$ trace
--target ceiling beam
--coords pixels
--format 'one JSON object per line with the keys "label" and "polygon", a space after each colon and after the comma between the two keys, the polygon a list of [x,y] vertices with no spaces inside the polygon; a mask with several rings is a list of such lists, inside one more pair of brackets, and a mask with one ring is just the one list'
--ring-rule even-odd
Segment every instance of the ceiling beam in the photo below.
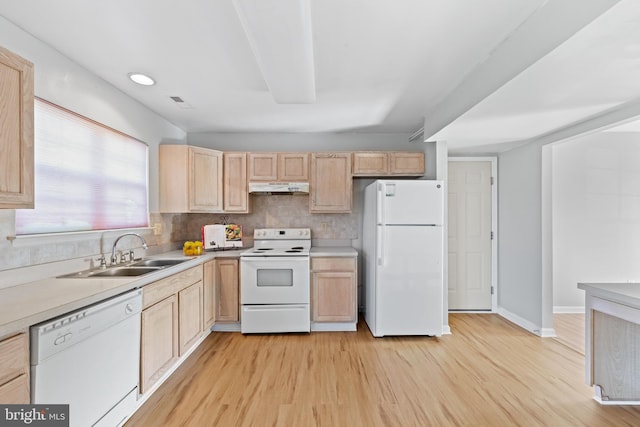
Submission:
{"label": "ceiling beam", "polygon": [[299,104],[312,103],[316,101],[314,55],[312,33],[310,0],[233,0],[234,6],[264,79],[276,103],[283,104]]}
{"label": "ceiling beam", "polygon": [[548,0],[508,37],[481,63],[476,66],[463,81],[440,102],[425,113],[424,139],[430,138],[523,71],[564,42],[577,32],[621,0],[615,0]]}

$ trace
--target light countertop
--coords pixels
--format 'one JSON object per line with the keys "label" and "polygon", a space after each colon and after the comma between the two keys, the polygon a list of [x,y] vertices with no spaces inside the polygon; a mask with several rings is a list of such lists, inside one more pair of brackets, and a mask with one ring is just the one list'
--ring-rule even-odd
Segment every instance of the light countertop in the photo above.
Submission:
{"label": "light countertop", "polygon": [[578,288],[584,290],[591,295],[628,305],[640,309],[640,283],[578,283]]}
{"label": "light countertop", "polygon": [[318,247],[312,247],[310,251],[310,257],[357,257],[357,251],[351,247],[324,247],[320,246]]}
{"label": "light countertop", "polygon": [[237,258],[245,249],[211,252],[206,252],[201,256],[187,257],[179,250],[151,256],[145,258],[180,259],[188,259],[184,262],[173,266],[166,267],[156,272],[136,277],[82,278],[48,278],[3,289],[0,289],[0,338],[24,329],[30,326],[56,317],[128,291],[148,284],[198,265],[215,258]]}

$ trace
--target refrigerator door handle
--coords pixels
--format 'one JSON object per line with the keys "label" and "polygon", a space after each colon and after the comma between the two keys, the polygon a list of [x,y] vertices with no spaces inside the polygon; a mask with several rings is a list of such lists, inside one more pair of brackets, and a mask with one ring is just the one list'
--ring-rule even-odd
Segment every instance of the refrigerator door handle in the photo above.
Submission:
{"label": "refrigerator door handle", "polygon": [[384,265],[383,249],[384,247],[383,241],[384,237],[384,230],[382,226],[378,226],[376,229],[377,236],[376,237],[376,243],[377,241],[376,250],[377,265],[382,266]]}
{"label": "refrigerator door handle", "polygon": [[384,212],[383,205],[385,192],[384,191],[383,192],[385,184],[380,184],[377,189],[377,200],[376,198],[377,206],[377,224],[384,224]]}

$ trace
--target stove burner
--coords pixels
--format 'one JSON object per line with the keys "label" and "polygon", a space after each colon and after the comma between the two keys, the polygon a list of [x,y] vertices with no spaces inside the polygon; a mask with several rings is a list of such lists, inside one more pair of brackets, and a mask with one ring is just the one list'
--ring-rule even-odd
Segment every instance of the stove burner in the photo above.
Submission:
{"label": "stove burner", "polygon": [[297,248],[293,248],[289,250],[285,250],[284,252],[289,253],[298,253],[302,252],[302,248],[298,249]]}
{"label": "stove burner", "polygon": [[301,246],[295,246],[290,249],[294,250],[300,250],[305,249]]}
{"label": "stove burner", "polygon": [[256,251],[268,251],[273,250],[273,248],[257,248]]}

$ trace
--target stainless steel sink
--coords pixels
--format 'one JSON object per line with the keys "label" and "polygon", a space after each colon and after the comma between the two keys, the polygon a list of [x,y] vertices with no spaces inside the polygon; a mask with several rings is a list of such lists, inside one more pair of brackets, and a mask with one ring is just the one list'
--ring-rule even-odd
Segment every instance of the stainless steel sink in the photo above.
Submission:
{"label": "stainless steel sink", "polygon": [[187,261],[186,259],[149,259],[136,262],[131,266],[157,267],[162,267],[175,265]]}
{"label": "stainless steel sink", "polygon": [[59,276],[57,278],[94,278],[117,277],[133,277],[140,276],[151,273],[188,261],[187,259],[145,259],[131,263],[117,265],[105,268],[97,268]]}
{"label": "stainless steel sink", "polygon": [[87,277],[123,277],[138,276],[150,273],[157,271],[161,269],[161,267],[117,267],[109,269],[99,272],[95,272]]}

